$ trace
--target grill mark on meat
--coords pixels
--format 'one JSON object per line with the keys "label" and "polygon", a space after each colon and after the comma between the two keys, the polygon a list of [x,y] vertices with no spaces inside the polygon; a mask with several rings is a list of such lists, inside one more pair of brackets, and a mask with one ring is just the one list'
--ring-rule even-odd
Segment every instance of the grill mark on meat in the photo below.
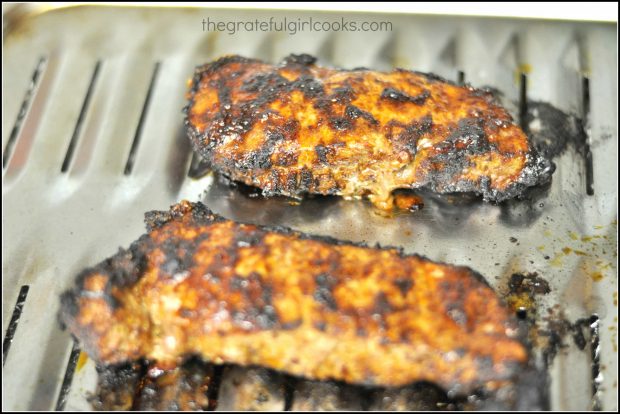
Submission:
{"label": "grill mark on meat", "polygon": [[417,105],[424,105],[427,99],[431,97],[430,91],[426,90],[419,94],[414,96],[411,96],[404,92],[393,88],[386,88],[381,92],[380,98],[395,101],[401,103],[406,102],[413,103]]}

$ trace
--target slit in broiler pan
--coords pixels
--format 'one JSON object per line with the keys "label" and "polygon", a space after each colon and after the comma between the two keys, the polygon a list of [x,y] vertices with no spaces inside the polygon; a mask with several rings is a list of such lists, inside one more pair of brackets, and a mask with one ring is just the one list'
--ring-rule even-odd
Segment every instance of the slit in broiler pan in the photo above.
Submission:
{"label": "slit in broiler pan", "polygon": [[[549,293],[537,295],[532,303],[519,293],[510,297],[522,316],[534,318],[542,343],[549,338],[562,343],[548,369],[550,409],[615,408],[615,336],[617,309],[615,199],[616,179],[606,172],[616,164],[617,129],[613,112],[615,97],[615,39],[611,25],[575,22],[547,22],[445,17],[355,15],[352,19],[390,19],[398,30],[388,33],[300,33],[297,37],[240,32],[233,36],[201,32],[192,25],[205,15],[199,10],[122,9],[81,7],[22,15],[5,35],[4,83],[3,168],[4,235],[3,252],[3,323],[14,327],[4,339],[5,409],[91,408],[85,397],[97,387],[94,364],[72,351],[72,340],[55,325],[57,296],[69,286],[73,275],[134,239],[141,232],[140,219],[145,211],[165,208],[183,198],[202,199],[212,210],[235,220],[271,225],[281,224],[306,232],[373,244],[399,245],[439,261],[471,266],[485,276],[498,293],[507,294],[513,274],[537,273],[549,283]],[[417,213],[387,218],[375,215],[367,205],[330,199],[310,199],[291,207],[286,200],[249,198],[207,176],[197,180],[186,177],[191,158],[178,111],[184,104],[185,80],[195,66],[231,52],[275,62],[292,52],[316,54],[326,64],[343,67],[364,66],[384,70],[399,66],[438,74],[456,81],[460,77],[476,86],[491,85],[504,93],[505,105],[515,104],[511,114],[543,142],[551,136],[581,136],[590,147],[582,153],[570,145],[553,159],[557,167],[550,188],[525,200],[496,205],[469,204],[454,206],[442,199],[425,198],[425,207]],[[265,381],[287,408],[298,406],[305,383],[287,379],[281,388],[269,376],[248,374],[246,382]],[[253,12],[252,17],[284,16],[326,18],[322,13]],[[578,117],[563,117],[532,101],[545,102]],[[583,134],[572,134],[577,118],[586,120]],[[232,18],[225,10],[210,10],[213,19]],[[64,172],[62,167],[72,141],[73,149]],[[128,175],[123,174],[131,153],[134,157]],[[590,318],[598,314],[598,325],[586,326]],[[372,396],[363,407],[377,407]],[[28,285],[27,294],[19,296],[21,287]],[[230,374],[222,371],[222,385]],[[13,312],[18,301],[21,311]]]}

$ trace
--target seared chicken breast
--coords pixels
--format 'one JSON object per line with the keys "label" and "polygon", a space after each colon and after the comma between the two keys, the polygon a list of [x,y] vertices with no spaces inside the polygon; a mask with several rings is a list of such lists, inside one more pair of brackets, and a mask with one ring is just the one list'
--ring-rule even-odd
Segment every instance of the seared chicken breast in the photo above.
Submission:
{"label": "seared chicken breast", "polygon": [[479,193],[488,201],[500,201],[517,196],[526,188],[547,181],[552,173],[551,163],[536,152],[526,135],[489,92],[467,86],[459,86],[433,75],[398,69],[386,73],[364,69],[343,70],[317,66],[313,57],[306,55],[291,55],[278,65],[238,56],[227,56],[196,69],[188,96],[189,102],[186,108],[186,127],[194,149],[218,172],[234,180],[262,189],[264,194],[300,197],[307,193],[351,197],[368,197],[378,208],[390,210],[394,205],[393,190],[427,188],[438,193]]}
{"label": "seared chicken breast", "polygon": [[468,268],[442,264],[392,248],[373,247],[300,233],[287,229],[237,223],[214,214],[202,204],[183,201],[169,211],[147,213],[148,233],[110,258],[79,275],[75,287],[62,296],[61,321],[99,364],[115,364],[144,358],[162,367],[177,367],[187,356],[198,356],[207,362],[260,366],[315,380],[333,379],[363,385],[400,386],[423,380],[463,392],[507,380],[528,360],[528,352],[520,340],[512,314],[480,276]]}

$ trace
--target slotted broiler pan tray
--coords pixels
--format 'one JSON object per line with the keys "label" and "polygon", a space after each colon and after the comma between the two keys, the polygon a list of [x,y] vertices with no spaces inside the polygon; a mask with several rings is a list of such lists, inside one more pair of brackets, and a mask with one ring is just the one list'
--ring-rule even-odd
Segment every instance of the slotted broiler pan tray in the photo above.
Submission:
{"label": "slotted broiler pan tray", "polygon": [[[549,409],[617,409],[617,180],[617,49],[615,24],[412,15],[348,14],[182,8],[77,7],[53,8],[19,5],[4,14],[3,47],[3,241],[2,245],[3,353],[3,410],[46,409],[92,409],[87,397],[95,390],[97,378],[94,363],[81,357],[69,334],[60,330],[56,317],[60,295],[83,267],[97,263],[143,233],[143,213],[154,209],[164,210],[181,199],[200,200],[225,217],[256,223],[286,225],[302,231],[356,241],[396,245],[436,260],[473,267],[501,294],[506,293],[513,274],[535,274],[549,283],[550,293],[535,296],[536,323],[543,329],[574,328],[579,320],[587,322],[580,335],[556,336],[557,353],[545,370]],[[495,205],[477,201],[453,203],[429,196],[422,211],[388,217],[376,214],[368,203],[318,197],[293,206],[288,200],[255,197],[219,182],[216,176],[199,174],[182,126],[186,84],[196,65],[232,53],[277,62],[290,53],[311,53],[326,65],[388,69],[395,66],[435,73],[445,78],[498,89],[505,104],[530,132],[556,149],[556,168],[551,185],[521,200]],[[267,20],[273,18],[392,22],[391,32],[247,32],[203,32],[202,20],[224,21]],[[309,383],[300,380],[289,395],[271,379],[246,370],[228,369],[221,376],[218,408],[241,408],[228,384],[260,379],[272,409],[306,407]],[[366,408],[382,406],[367,400]],[[349,408],[360,408],[352,397]],[[571,116],[563,116],[542,101]]]}

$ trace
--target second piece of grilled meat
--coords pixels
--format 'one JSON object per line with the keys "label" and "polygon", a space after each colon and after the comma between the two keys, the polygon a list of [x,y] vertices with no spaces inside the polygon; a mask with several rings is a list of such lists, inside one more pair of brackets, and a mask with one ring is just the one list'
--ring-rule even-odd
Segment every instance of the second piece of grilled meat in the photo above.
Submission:
{"label": "second piece of grilled meat", "polygon": [[238,56],[228,56],[198,68],[194,76],[186,109],[186,127],[194,148],[217,171],[237,181],[261,188],[265,195],[282,195],[298,197],[306,193],[352,197],[367,196],[379,209],[393,208],[392,190],[424,188],[440,193],[474,192],[483,195],[485,200],[500,201],[517,196],[526,188],[548,180],[552,171],[550,162],[537,154],[527,137],[490,93],[470,87],[458,86],[435,76],[398,69],[391,72],[378,72],[365,69],[341,70],[315,66],[315,59],[307,55],[291,55],[278,66]]}
{"label": "second piece of grilled meat", "polygon": [[168,212],[147,213],[148,233],[118,254],[79,275],[75,288],[63,295],[61,319],[92,358],[101,363],[118,363],[144,358],[165,366],[178,364],[185,356],[196,355],[209,362],[257,365],[316,380],[332,379],[365,385],[399,386],[418,381],[430,381],[451,390],[466,392],[484,384],[490,387],[510,377],[528,358],[528,352],[517,337],[517,329],[510,312],[483,279],[467,268],[441,264],[391,248],[375,248],[308,235],[283,228],[271,228],[234,222],[214,214],[201,204],[183,201]]}

